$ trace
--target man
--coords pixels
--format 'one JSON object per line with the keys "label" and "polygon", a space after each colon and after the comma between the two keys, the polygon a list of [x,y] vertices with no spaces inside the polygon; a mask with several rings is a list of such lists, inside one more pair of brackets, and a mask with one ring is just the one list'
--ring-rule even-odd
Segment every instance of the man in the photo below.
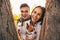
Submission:
{"label": "man", "polygon": [[20,9],[21,14],[21,18],[18,19],[17,23],[20,22],[22,22],[26,21],[30,19],[29,12],[30,14],[30,9],[28,5],[25,3],[23,4],[21,4]]}
{"label": "man", "polygon": [[29,20],[30,19],[29,12],[30,14],[30,9],[28,5],[25,3],[23,4],[21,4],[20,9],[21,14],[21,18],[18,19],[17,24],[17,32],[22,39],[23,40],[27,39],[26,38],[26,26],[27,28],[25,21]]}

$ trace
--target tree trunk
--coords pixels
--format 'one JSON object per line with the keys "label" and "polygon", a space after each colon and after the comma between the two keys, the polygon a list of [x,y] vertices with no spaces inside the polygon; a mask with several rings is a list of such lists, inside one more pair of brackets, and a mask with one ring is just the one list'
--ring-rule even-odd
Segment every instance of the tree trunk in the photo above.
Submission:
{"label": "tree trunk", "polygon": [[17,34],[14,24],[12,13],[10,8],[10,4],[9,0],[0,0],[0,40],[18,40],[17,35]]}
{"label": "tree trunk", "polygon": [[60,0],[46,0],[46,13],[44,18],[44,22],[42,28],[41,36],[41,40],[60,40]]}

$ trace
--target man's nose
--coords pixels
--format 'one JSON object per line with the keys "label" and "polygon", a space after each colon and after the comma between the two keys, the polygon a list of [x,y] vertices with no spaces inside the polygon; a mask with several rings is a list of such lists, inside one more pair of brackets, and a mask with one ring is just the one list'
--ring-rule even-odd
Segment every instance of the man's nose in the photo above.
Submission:
{"label": "man's nose", "polygon": [[24,15],[27,13],[23,12]]}

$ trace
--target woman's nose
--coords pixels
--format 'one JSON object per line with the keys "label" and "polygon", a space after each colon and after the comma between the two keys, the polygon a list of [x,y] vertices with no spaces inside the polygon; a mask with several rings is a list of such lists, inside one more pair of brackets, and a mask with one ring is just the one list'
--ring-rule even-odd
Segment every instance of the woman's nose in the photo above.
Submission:
{"label": "woman's nose", "polygon": [[37,14],[33,15],[36,17],[37,17]]}

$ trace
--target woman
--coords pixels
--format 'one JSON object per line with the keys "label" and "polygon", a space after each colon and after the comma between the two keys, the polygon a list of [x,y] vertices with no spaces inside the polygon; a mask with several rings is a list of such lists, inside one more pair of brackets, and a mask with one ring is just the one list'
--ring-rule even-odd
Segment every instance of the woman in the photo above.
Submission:
{"label": "woman", "polygon": [[[26,34],[27,36],[26,36],[26,40],[39,40],[39,36],[40,36],[40,30],[41,30],[41,26],[43,22],[44,13],[45,13],[45,8],[42,7],[40,6],[38,6],[33,9],[32,13],[31,13],[31,20],[29,20],[29,22],[30,24],[27,24],[30,25],[30,26],[27,26],[29,28],[27,29],[27,34]],[[32,26],[31,26],[32,25]]]}

